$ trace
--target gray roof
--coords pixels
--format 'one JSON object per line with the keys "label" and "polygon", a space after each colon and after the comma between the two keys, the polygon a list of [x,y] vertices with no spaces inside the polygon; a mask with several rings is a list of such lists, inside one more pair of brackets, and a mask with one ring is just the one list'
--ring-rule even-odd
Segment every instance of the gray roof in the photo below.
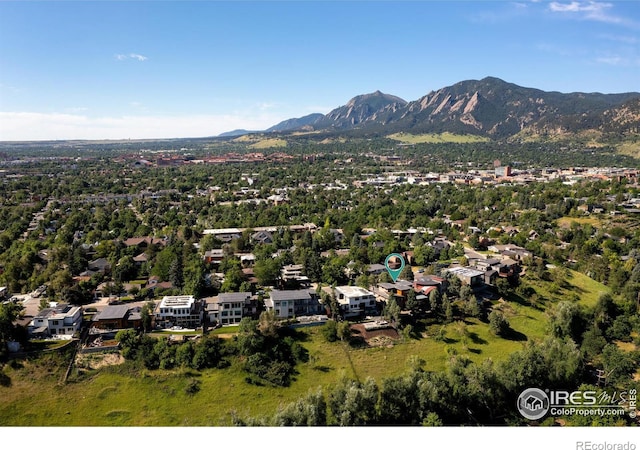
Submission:
{"label": "gray roof", "polygon": [[105,307],[102,311],[95,315],[93,321],[104,320],[122,319],[126,317],[129,310],[129,307],[126,305],[110,305]]}
{"label": "gray roof", "polygon": [[253,295],[249,292],[235,292],[231,293],[221,293],[218,298],[220,303],[227,302],[243,302]]}
{"label": "gray roof", "polygon": [[479,260],[476,262],[485,265],[495,265],[500,263],[501,261],[500,259],[494,258],[487,258],[489,259]]}
{"label": "gray roof", "polygon": [[415,279],[416,284],[424,286],[438,286],[442,284],[442,282],[440,281],[435,280],[432,278],[428,276],[422,276],[424,277],[419,277]]}
{"label": "gray roof", "polygon": [[288,291],[274,290],[270,292],[270,298],[274,301],[288,300],[307,299],[311,298],[310,294],[308,290],[294,290]]}
{"label": "gray roof", "polygon": [[94,268],[101,269],[105,269],[110,266],[110,264],[106,258],[99,258],[88,263],[88,268],[90,269]]}

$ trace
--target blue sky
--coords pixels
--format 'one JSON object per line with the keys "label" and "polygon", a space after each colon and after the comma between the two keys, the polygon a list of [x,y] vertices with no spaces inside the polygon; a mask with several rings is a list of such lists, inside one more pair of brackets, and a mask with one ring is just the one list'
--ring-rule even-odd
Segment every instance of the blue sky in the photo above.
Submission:
{"label": "blue sky", "polygon": [[346,103],[352,97],[377,90],[411,100],[460,81],[493,76],[524,86],[559,92],[617,92],[640,91],[640,3],[633,1],[394,1],[252,1],[140,1],[0,1],[0,140],[163,138],[211,136],[237,128],[264,129],[280,121],[314,112],[325,113]]}

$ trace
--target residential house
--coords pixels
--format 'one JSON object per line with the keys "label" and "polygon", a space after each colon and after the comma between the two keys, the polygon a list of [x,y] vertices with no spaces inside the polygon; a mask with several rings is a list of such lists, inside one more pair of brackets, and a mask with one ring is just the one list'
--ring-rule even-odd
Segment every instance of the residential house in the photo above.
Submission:
{"label": "residential house", "polygon": [[479,259],[475,261],[475,268],[481,271],[485,271],[493,269],[497,269],[501,264],[501,260],[496,258],[488,258],[486,259]]}
{"label": "residential house", "polygon": [[186,328],[196,328],[202,325],[203,315],[203,305],[202,301],[192,296],[183,295],[181,296],[165,296],[156,307],[155,314],[155,318],[156,324],[163,328],[169,328],[175,326],[180,326]]}
{"label": "residential house", "polygon": [[379,300],[384,301],[388,301],[394,298],[403,308],[409,292],[415,288],[412,282],[405,280],[397,280],[396,282],[388,283],[378,283],[376,290]]}
{"label": "residential house", "polygon": [[59,304],[59,305],[41,310],[28,325],[28,330],[31,335],[36,336],[55,336],[67,339],[71,339],[74,334],[80,330],[83,318],[83,309],[79,306],[74,306],[67,304]]}
{"label": "residential house", "polygon": [[148,278],[147,283],[145,287],[152,290],[161,289],[171,289],[174,287],[172,283],[172,282],[169,281],[161,282],[159,277],[157,276],[152,276]]}
{"label": "residential house", "polygon": [[281,270],[281,278],[284,283],[291,282],[295,282],[302,285],[308,285],[310,281],[308,277],[304,273],[304,266],[292,264],[293,265],[285,265]]}
{"label": "residential house", "polygon": [[478,287],[484,284],[484,272],[474,269],[470,267],[453,267],[451,268],[445,269],[445,271],[454,275],[462,281],[462,283],[466,284],[472,287]]}
{"label": "residential house", "polygon": [[218,264],[222,261],[224,257],[224,253],[222,249],[213,249],[206,251],[203,258],[205,263],[210,264]]}
{"label": "residential house", "polygon": [[491,285],[495,285],[496,280],[499,276],[499,271],[493,268],[489,268],[483,272],[483,280],[484,284]]}
{"label": "residential house", "polygon": [[112,330],[113,329],[140,328],[142,326],[141,307],[131,308],[126,305],[109,305],[95,315],[92,320],[92,327],[102,329]]}
{"label": "residential house", "polygon": [[91,271],[99,272],[103,274],[106,274],[110,272],[111,268],[109,261],[105,258],[98,258],[98,259],[88,262],[88,269]]}
{"label": "residential house", "polygon": [[251,235],[251,242],[255,244],[269,244],[273,243],[273,236],[270,232],[266,231],[258,231]]}
{"label": "residential house", "polygon": [[320,314],[324,312],[317,295],[314,290],[306,289],[300,289],[298,290],[273,290],[269,293],[269,297],[265,301],[265,307],[269,310],[273,310],[278,318],[286,319],[300,316],[304,316]]}
{"label": "residential house", "polygon": [[413,287],[415,291],[424,295],[428,295],[432,290],[437,290],[441,293],[443,293],[446,287],[446,279],[433,275],[424,275],[415,278],[413,283]]}
{"label": "residential house", "polygon": [[451,243],[444,238],[440,237],[436,237],[430,244],[432,248],[433,248],[436,255],[440,255],[441,252],[446,249],[448,250],[451,247]]}
{"label": "residential house", "polygon": [[337,286],[334,290],[334,294],[342,312],[345,317],[351,317],[368,314],[377,314],[376,302],[376,298],[373,292],[357,286]]}
{"label": "residential house", "polygon": [[138,255],[132,258],[137,267],[141,266],[149,261],[149,256],[144,252]]}
{"label": "residential house", "polygon": [[220,325],[222,326],[238,324],[244,316],[247,308],[251,302],[252,294],[249,292],[238,292],[236,293],[222,293],[218,296],[205,299],[206,307],[206,313],[208,317],[208,323],[213,326]]}
{"label": "residential house", "polygon": [[242,267],[244,268],[253,267],[255,263],[255,255],[252,253],[246,253],[244,254],[236,254],[240,259]]}
{"label": "residential house", "polygon": [[489,246],[488,245],[488,250],[501,255],[503,259],[509,258],[516,261],[522,261],[524,258],[534,256],[531,252],[522,247],[518,246],[514,244],[506,244],[502,245],[498,244],[494,244]]}
{"label": "residential house", "polygon": [[242,230],[238,228],[227,228],[225,229],[208,229],[203,231],[203,234],[212,234],[218,240],[224,243],[229,243],[235,239],[240,239],[242,236]]}
{"label": "residential house", "polygon": [[140,249],[147,248],[152,245],[165,245],[166,241],[165,239],[149,237],[148,235],[144,237],[135,237],[127,239],[122,243],[127,247],[136,247]]}
{"label": "residential house", "polygon": [[381,274],[387,270],[385,266],[381,264],[370,264],[366,270],[366,275],[377,275]]}

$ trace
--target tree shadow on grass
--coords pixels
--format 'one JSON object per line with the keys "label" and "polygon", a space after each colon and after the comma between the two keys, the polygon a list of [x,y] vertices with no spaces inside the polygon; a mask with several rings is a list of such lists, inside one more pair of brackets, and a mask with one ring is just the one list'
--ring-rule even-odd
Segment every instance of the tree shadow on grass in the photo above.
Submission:
{"label": "tree shadow on grass", "polygon": [[4,373],[5,372],[0,371],[0,386],[6,387],[10,387],[12,385],[12,381],[10,377]]}
{"label": "tree shadow on grass", "polygon": [[481,354],[482,352],[482,350],[481,349],[469,348],[468,351],[475,354]]}
{"label": "tree shadow on grass", "polygon": [[330,368],[332,367],[321,365],[315,365],[317,366],[313,366],[313,370],[316,370],[325,373],[327,373],[334,369]]}
{"label": "tree shadow on grass", "polygon": [[350,336],[347,342],[350,347],[353,348],[364,348],[369,346],[363,336],[357,335],[353,335],[351,336]]}
{"label": "tree shadow on grass", "polygon": [[299,342],[307,342],[311,340],[310,334],[306,330],[296,329],[289,327],[283,327],[278,331],[279,337],[290,337]]}
{"label": "tree shadow on grass", "polygon": [[482,345],[487,344],[487,341],[479,336],[476,332],[470,332],[469,331],[468,336],[474,344]]}
{"label": "tree shadow on grass", "polygon": [[512,328],[508,328],[510,329],[506,331],[502,337],[505,339],[515,341],[527,341],[528,339],[526,335]]}

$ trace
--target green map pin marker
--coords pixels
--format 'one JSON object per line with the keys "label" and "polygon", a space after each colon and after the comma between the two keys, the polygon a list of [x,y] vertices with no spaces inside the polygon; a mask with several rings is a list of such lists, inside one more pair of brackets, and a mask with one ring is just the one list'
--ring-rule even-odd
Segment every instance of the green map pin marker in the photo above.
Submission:
{"label": "green map pin marker", "polygon": [[392,279],[395,283],[405,266],[405,262],[403,258],[400,254],[396,253],[391,253],[393,254],[388,255],[386,259],[384,264]]}

